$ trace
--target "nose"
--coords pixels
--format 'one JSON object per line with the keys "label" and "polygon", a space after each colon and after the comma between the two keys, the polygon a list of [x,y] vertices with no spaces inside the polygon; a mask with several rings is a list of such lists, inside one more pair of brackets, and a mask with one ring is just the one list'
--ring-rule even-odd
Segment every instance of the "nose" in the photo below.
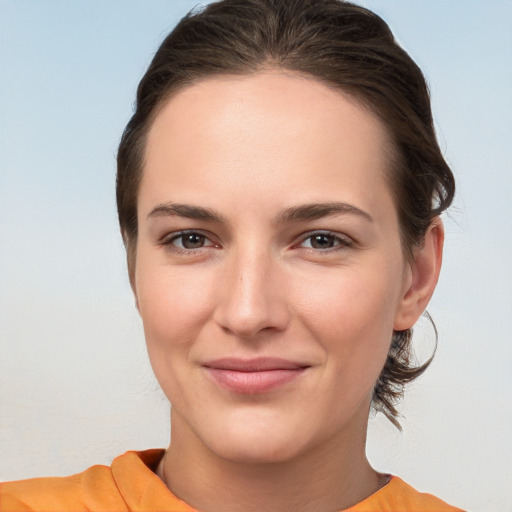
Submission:
{"label": "nose", "polygon": [[225,331],[242,339],[254,339],[264,331],[268,332],[272,331],[277,332],[285,330],[289,322],[289,311],[282,273],[279,268],[279,264],[271,254],[267,254],[263,251],[253,251],[247,250],[242,253],[238,253],[226,261],[218,287],[218,300],[214,316],[215,321]]}

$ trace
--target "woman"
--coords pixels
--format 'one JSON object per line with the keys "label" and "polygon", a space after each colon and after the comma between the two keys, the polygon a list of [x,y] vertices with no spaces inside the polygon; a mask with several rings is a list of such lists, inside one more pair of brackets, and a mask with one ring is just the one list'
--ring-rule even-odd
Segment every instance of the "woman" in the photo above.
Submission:
{"label": "woman", "polygon": [[166,451],[130,452],[117,458],[110,468],[98,465],[76,476],[4,484],[0,491],[0,510],[243,510],[458,511],[431,495],[419,493],[395,476],[377,473],[364,454],[369,407],[381,411],[398,427],[396,405],[405,384],[420,375],[429,364],[417,367],[410,363],[411,329],[424,311],[437,283],[442,258],[443,228],[439,215],[450,205],[454,192],[454,179],[439,150],[433,129],[428,93],[421,71],[395,42],[385,22],[361,7],[335,0],[224,0],[185,17],[162,44],[138,88],[137,108],[124,133],[118,152],[117,202],[121,229],[127,252],[130,281],[143,322],[150,359],[158,381],[172,404],[171,445]]}

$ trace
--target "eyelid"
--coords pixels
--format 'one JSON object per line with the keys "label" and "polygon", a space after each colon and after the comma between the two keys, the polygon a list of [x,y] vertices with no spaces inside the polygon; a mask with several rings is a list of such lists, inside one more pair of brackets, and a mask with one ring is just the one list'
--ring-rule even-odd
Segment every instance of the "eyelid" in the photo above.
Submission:
{"label": "eyelid", "polygon": [[[220,243],[217,242],[212,234],[204,231],[200,229],[186,229],[168,233],[162,237],[160,239],[157,243],[157,245],[161,245],[172,249],[178,252],[197,252],[203,249],[206,249],[211,247],[218,248],[220,247]],[[205,238],[209,243],[208,245],[195,249],[186,249],[178,247],[172,244],[174,241],[180,239],[180,238],[191,234],[195,234]]]}
{"label": "eyelid", "polygon": [[[293,248],[302,248],[317,252],[321,252],[326,253],[344,249],[356,245],[355,239],[345,234],[340,233],[327,230],[319,230],[315,230],[301,234],[296,240],[298,241],[293,244]],[[323,249],[310,247],[301,247],[303,243],[315,236],[319,236],[319,234],[337,239],[338,243],[332,247]]]}

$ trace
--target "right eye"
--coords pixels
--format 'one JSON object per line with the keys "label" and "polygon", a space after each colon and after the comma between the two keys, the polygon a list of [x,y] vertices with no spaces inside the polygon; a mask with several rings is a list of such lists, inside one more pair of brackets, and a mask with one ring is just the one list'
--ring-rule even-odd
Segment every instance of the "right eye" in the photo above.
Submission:
{"label": "right eye", "polygon": [[199,232],[193,231],[186,231],[184,232],[174,233],[167,237],[162,241],[162,245],[168,246],[171,250],[175,250],[178,252],[190,252],[208,247],[218,247],[218,244],[216,244],[205,235]]}
{"label": "right eye", "polygon": [[188,234],[183,234],[173,239],[173,243],[182,249],[196,249],[201,248],[205,245],[206,238],[205,236],[197,233],[186,233]]}

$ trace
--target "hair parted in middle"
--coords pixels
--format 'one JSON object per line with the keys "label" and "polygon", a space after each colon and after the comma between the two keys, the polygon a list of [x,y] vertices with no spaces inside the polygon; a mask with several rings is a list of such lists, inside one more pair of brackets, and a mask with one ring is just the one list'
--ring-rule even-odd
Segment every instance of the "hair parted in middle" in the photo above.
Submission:
{"label": "hair parted in middle", "polygon": [[[382,120],[391,141],[388,179],[398,214],[404,251],[411,259],[413,247],[420,245],[433,219],[450,206],[455,192],[454,176],[443,157],[435,136],[428,88],[421,70],[404,50],[397,44],[389,27],[378,15],[360,6],[339,0],[222,0],[191,12],[183,18],[161,44],[138,87],[135,112],[125,128],[118,150],[117,199],[120,228],[126,248],[131,279],[136,264],[137,220],[137,195],[143,169],[147,134],[160,108],[174,93],[203,79],[224,75],[248,75],[268,70],[283,70],[314,78],[353,97]],[[393,332],[388,358],[373,392],[373,405],[399,428],[397,404],[407,383],[420,376],[433,358],[420,365],[413,364],[411,343],[412,329]]]}

